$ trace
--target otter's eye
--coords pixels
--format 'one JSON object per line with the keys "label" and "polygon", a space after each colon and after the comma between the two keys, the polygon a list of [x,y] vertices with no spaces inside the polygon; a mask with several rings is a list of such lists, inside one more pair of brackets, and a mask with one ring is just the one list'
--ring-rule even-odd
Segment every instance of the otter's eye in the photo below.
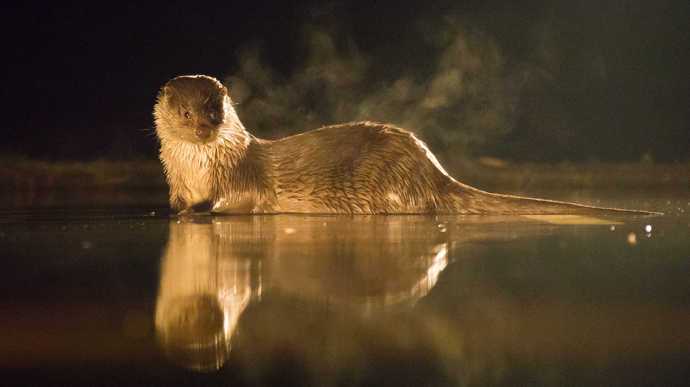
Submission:
{"label": "otter's eye", "polygon": [[214,111],[213,111],[209,113],[209,117],[212,119],[216,119],[217,117],[217,113]]}
{"label": "otter's eye", "polygon": [[188,119],[189,117],[190,119],[191,115],[188,111],[185,111],[183,115],[184,115],[184,117]]}

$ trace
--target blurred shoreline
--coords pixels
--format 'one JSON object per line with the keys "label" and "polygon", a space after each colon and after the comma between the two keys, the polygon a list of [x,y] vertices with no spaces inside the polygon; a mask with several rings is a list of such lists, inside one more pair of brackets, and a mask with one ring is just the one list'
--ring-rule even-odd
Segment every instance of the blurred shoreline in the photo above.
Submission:
{"label": "blurred shoreline", "polygon": [[87,189],[130,189],[167,188],[163,169],[161,164],[156,160],[143,159],[112,161],[102,159],[91,161],[71,161],[67,162],[34,160],[20,156],[0,156],[0,191],[30,191],[74,188]]}
{"label": "blurred shoreline", "polygon": [[448,169],[449,174],[465,184],[484,189],[499,187],[515,189],[531,187],[567,189],[594,189],[598,190],[619,189],[647,189],[670,188],[677,189],[690,188],[690,163],[662,164],[655,164],[651,162],[618,163],[593,161],[579,164],[565,162],[554,165],[530,163],[508,164],[500,160],[482,158],[482,159],[458,165]]}
{"label": "blurred shoreline", "polygon": [[[656,164],[649,162],[624,163],[592,162],[578,164],[562,163],[554,165],[527,163],[513,164],[493,158],[482,158],[475,160],[465,160],[444,165],[445,170],[458,181],[481,189],[502,188],[517,189],[531,187],[569,189],[625,189],[690,188],[690,163],[666,164]],[[17,156],[0,156],[0,191],[11,192],[25,192],[68,189],[113,190],[145,189],[168,191],[163,169],[159,161],[147,159],[116,161],[99,160],[83,162],[40,161]]]}

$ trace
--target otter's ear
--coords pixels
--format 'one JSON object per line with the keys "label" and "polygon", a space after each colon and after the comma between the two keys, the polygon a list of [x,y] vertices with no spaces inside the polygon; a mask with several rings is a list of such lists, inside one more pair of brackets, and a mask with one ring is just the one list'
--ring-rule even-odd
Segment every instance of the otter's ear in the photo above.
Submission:
{"label": "otter's ear", "polygon": [[166,85],[160,91],[158,96],[159,100],[165,100],[169,99],[172,95],[172,89],[170,85]]}
{"label": "otter's ear", "polygon": [[173,97],[173,89],[170,84],[166,84],[160,91],[158,95],[157,99],[159,103],[171,104]]}

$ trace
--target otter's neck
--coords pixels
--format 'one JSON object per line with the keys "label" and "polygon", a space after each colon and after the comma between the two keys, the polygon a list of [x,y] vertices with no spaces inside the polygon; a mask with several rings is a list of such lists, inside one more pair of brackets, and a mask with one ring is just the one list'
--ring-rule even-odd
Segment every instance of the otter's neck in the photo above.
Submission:
{"label": "otter's neck", "polygon": [[184,207],[207,200],[217,200],[220,195],[219,188],[224,186],[228,177],[228,171],[236,167],[246,156],[252,136],[240,125],[233,125],[221,126],[216,137],[213,141],[205,143],[192,142],[166,135],[161,136],[161,152],[160,157],[164,166],[171,191],[171,203],[176,196],[178,203],[177,207]]}

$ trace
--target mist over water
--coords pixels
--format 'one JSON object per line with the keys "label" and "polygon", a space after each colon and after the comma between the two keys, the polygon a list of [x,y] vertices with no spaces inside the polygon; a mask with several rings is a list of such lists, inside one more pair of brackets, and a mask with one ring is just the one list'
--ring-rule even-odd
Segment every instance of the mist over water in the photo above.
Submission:
{"label": "mist over water", "polygon": [[[644,157],[667,161],[680,157],[674,148],[656,151],[672,143],[684,119],[677,113],[655,123],[654,141],[637,141],[651,135],[645,126],[659,111],[652,112],[639,97],[647,83],[657,83],[661,70],[640,68],[650,65],[646,48],[635,42],[652,28],[647,14],[636,12],[632,5],[600,6],[582,2],[572,6],[545,3],[528,7],[502,5],[495,7],[437,5],[405,22],[409,30],[400,36],[400,40],[411,39],[414,43],[388,41],[362,49],[357,42],[364,40],[342,18],[337,7],[312,13],[312,18],[301,26],[299,42],[294,50],[294,65],[288,70],[266,60],[265,42],[251,42],[237,52],[239,70],[224,79],[242,121],[250,132],[262,138],[276,139],[329,125],[364,120],[391,123],[414,132],[428,144],[442,162],[474,159],[483,155],[525,161],[545,162],[599,160],[637,161]],[[660,46],[671,46],[683,39],[671,36],[671,40],[659,42]],[[623,150],[614,149],[624,137],[629,137]],[[670,93],[659,98],[671,100],[676,92],[667,88]],[[668,63],[673,71],[683,71],[674,63]],[[674,33],[673,25],[669,25],[667,33]],[[656,56],[657,62],[669,58]]]}
{"label": "mist over water", "polygon": [[529,69],[525,66],[509,68],[500,49],[490,36],[449,16],[438,29],[426,25],[419,31],[427,45],[424,50],[431,53],[436,64],[432,74],[426,78],[411,74],[379,74],[377,58],[363,53],[350,37],[334,36],[327,27],[311,24],[303,26],[302,31],[306,52],[304,62],[286,80],[262,60],[260,46],[248,46],[239,52],[240,71],[224,79],[241,119],[249,131],[261,137],[278,138],[318,128],[322,126],[364,120],[394,124],[414,132],[441,151],[442,158],[448,153],[458,153],[462,157],[469,156],[472,147],[503,135],[511,129],[519,93],[528,76]]}

